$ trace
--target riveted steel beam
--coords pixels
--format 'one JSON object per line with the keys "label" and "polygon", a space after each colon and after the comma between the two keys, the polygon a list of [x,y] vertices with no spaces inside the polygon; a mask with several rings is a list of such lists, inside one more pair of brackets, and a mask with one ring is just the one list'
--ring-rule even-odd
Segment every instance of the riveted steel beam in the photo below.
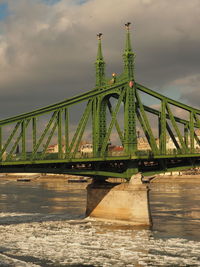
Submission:
{"label": "riveted steel beam", "polygon": [[113,113],[112,114],[112,118],[110,124],[108,128],[108,130],[104,138],[103,143],[101,149],[101,155],[103,156],[106,150],[110,136],[112,130],[114,125],[116,122],[117,115],[119,111],[121,103],[122,103],[123,98],[125,94],[125,90],[123,91],[122,91],[117,103],[117,104]]}
{"label": "riveted steel beam", "polygon": [[82,122],[81,127],[80,127],[78,136],[76,144],[73,152],[71,152],[70,157],[70,158],[74,158],[77,152],[80,145],[80,142],[82,138],[85,128],[89,118],[89,116],[91,112],[92,101],[90,101],[87,107],[85,115]]}
{"label": "riveted steel beam", "polygon": [[88,110],[91,108],[91,102],[90,100],[87,104],[87,105],[83,114],[80,120],[77,128],[75,133],[73,137],[70,145],[68,151],[67,157],[70,157],[71,152],[72,154],[72,149],[74,148],[78,137],[83,126],[85,121],[85,117],[87,117]]}
{"label": "riveted steel beam", "polygon": [[181,149],[182,153],[186,153],[187,152],[187,148],[184,142],[183,138],[177,125],[172,112],[170,108],[168,103],[166,103],[166,107],[170,118],[170,120],[175,130],[179,140],[181,147]]}
{"label": "riveted steel beam", "polygon": [[44,138],[49,130],[53,122],[57,115],[58,111],[55,111],[51,117],[48,123],[39,139],[32,154],[31,159],[32,160],[34,159],[38,150],[44,139]]}
{"label": "riveted steel beam", "polygon": [[10,143],[12,139],[16,133],[21,123],[22,122],[17,122],[13,130],[7,140],[1,151],[0,158],[1,159],[2,159],[3,153],[7,151],[6,150]]}
{"label": "riveted steel beam", "polygon": [[[124,137],[119,125],[117,119],[115,122],[115,126],[119,136],[120,140],[123,146],[124,142]],[[108,107],[111,115],[112,117],[113,112],[111,103],[110,102],[109,100],[108,102]]]}
{"label": "riveted steel beam", "polygon": [[147,133],[148,131],[149,139],[149,144],[151,147],[153,154],[159,154],[158,148],[154,137],[153,134],[150,124],[144,110],[144,108],[139,96],[138,92],[136,90],[136,98],[138,102],[138,104],[142,118],[144,122]]}

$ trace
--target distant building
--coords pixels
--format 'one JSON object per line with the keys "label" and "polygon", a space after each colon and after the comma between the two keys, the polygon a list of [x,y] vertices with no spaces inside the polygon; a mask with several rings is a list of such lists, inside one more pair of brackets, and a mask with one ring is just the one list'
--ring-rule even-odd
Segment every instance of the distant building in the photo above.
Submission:
{"label": "distant building", "polygon": [[151,149],[147,140],[145,137],[138,137],[137,140],[137,149],[140,150],[150,150]]}
{"label": "distant building", "polygon": [[91,154],[93,151],[93,145],[91,143],[88,143],[84,144],[80,147],[80,151],[82,155],[84,155]]}
{"label": "distant building", "polygon": [[[59,148],[58,144],[54,144],[54,145],[47,146],[49,147],[47,148],[46,153],[58,153]],[[64,144],[63,146],[62,144],[62,150],[64,153],[65,148]]]}

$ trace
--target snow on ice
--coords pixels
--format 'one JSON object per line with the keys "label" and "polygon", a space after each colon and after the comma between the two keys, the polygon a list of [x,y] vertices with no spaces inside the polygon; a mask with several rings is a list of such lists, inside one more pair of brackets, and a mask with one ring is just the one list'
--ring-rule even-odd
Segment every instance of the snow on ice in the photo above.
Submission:
{"label": "snow on ice", "polygon": [[[115,266],[200,266],[200,249],[199,242],[176,238],[162,239],[155,239],[151,230],[138,230],[131,228],[116,227],[109,223],[98,222],[94,220],[90,221],[82,219],[78,220],[71,220],[59,215],[54,215],[48,216],[37,214],[0,213],[0,266],[28,267],[43,266],[42,262],[46,262],[46,266],[69,265],[73,265]],[[37,259],[37,263],[33,260],[29,259]]]}

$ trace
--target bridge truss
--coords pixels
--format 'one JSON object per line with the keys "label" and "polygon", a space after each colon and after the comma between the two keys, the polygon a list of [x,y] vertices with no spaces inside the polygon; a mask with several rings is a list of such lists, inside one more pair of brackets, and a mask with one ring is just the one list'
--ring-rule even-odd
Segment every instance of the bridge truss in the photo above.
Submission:
{"label": "bridge truss", "polygon": [[[0,172],[37,172],[62,173],[87,176],[129,178],[135,173],[139,171],[147,173],[166,170],[177,170],[199,165],[200,159],[200,139],[198,135],[198,129],[200,129],[200,110],[194,108],[169,98],[136,82],[134,75],[134,54],[131,47],[129,23],[126,23],[126,43],[123,56],[124,60],[124,72],[120,75],[113,74],[109,79],[105,77],[105,63],[102,53],[101,34],[98,34],[98,50],[96,62],[96,86],[93,90],[52,105],[6,119],[0,121]],[[88,154],[81,150],[81,146],[87,138],[93,150]],[[113,138],[121,149],[117,151],[110,149]],[[139,143],[141,139],[146,141],[146,148],[142,150]],[[54,152],[50,151],[50,147],[54,147]],[[167,145],[171,141],[171,148]]]}

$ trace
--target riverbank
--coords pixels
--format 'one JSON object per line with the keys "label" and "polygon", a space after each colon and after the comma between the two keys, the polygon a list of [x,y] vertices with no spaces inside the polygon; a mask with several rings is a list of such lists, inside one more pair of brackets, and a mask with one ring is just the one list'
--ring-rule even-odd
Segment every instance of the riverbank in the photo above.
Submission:
{"label": "riverbank", "polygon": [[31,173],[12,173],[14,174],[7,173],[3,173],[0,175],[0,179],[6,180],[27,181],[35,181],[33,180],[45,181],[49,180],[53,181],[64,180],[70,181],[71,180],[75,181],[75,180],[79,181],[88,179],[87,178],[87,177],[80,176],[76,176],[64,174],[49,174]]}
{"label": "riverbank", "polygon": [[[23,181],[28,181],[26,182],[33,181],[54,181],[59,182],[57,181],[79,182],[84,181],[91,182],[91,178],[87,177],[80,176],[76,176],[64,174],[51,174],[29,173],[15,173],[11,174],[7,173],[4,173],[0,174],[0,179],[6,180]],[[154,177],[150,177],[150,183],[200,183],[200,173],[198,172],[194,172],[188,171],[188,172],[181,173],[183,172],[175,173],[166,173],[159,174]],[[117,183],[121,183],[126,182],[126,180],[122,178],[121,179],[117,178],[109,178],[108,181],[110,182]]]}
{"label": "riverbank", "polygon": [[180,176],[158,176],[151,180],[150,183],[198,183],[199,185],[200,181],[200,175],[184,175]]}

